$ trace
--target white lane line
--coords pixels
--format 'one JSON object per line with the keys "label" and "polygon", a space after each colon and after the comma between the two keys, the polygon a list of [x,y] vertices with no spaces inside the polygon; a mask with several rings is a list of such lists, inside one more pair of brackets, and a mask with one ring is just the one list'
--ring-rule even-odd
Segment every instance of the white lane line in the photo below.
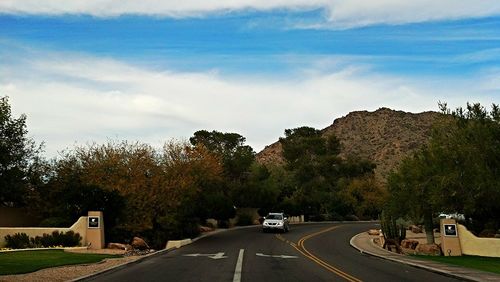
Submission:
{"label": "white lane line", "polygon": [[233,282],[240,282],[241,280],[242,267],[243,259],[244,249],[240,249],[239,251],[239,255],[237,261],[234,274]]}

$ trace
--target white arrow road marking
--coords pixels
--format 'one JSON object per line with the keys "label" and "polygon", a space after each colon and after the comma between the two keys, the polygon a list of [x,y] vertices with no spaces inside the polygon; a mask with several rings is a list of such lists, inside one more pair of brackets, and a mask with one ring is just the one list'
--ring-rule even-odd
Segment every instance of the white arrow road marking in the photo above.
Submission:
{"label": "white arrow road marking", "polygon": [[203,256],[203,257],[207,257],[213,259],[218,259],[227,258],[227,256],[224,256],[224,252],[218,252],[220,253],[212,254],[198,254],[200,253],[194,254],[187,254],[182,256],[196,257]]}
{"label": "white arrow road marking", "polygon": [[257,256],[264,257],[280,258],[287,259],[298,258],[297,256],[283,255],[268,255],[261,253],[256,253]]}
{"label": "white arrow road marking", "polygon": [[240,249],[239,251],[239,255],[237,261],[235,269],[234,277],[233,278],[233,282],[240,282],[241,280],[242,269],[243,261],[244,249]]}

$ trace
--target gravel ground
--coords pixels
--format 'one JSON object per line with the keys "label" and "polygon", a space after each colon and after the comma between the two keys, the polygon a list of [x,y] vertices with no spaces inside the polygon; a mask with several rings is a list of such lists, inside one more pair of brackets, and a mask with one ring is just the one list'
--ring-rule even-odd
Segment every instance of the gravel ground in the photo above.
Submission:
{"label": "gravel ground", "polygon": [[[126,257],[105,259],[99,263],[64,266],[44,269],[34,272],[25,274],[0,276],[0,281],[67,281],[98,272],[111,267],[119,265],[139,259],[142,256],[130,256]],[[121,250],[114,250],[104,249],[102,250],[71,250],[72,252],[85,253],[115,254],[122,254],[125,252]]]}

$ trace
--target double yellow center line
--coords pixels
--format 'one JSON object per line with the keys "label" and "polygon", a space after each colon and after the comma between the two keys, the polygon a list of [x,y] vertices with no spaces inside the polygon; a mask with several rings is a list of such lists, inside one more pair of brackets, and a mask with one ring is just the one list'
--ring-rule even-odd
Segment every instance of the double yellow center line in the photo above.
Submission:
{"label": "double yellow center line", "polygon": [[315,233],[310,234],[303,237],[299,240],[297,244],[289,241],[279,234],[276,235],[276,238],[291,245],[294,248],[306,257],[331,272],[343,278],[348,281],[353,282],[361,282],[363,281],[337,268],[322,260],[318,257],[313,254],[304,246],[304,242],[309,239],[318,235],[319,235],[333,230],[341,226],[335,226],[328,228]]}

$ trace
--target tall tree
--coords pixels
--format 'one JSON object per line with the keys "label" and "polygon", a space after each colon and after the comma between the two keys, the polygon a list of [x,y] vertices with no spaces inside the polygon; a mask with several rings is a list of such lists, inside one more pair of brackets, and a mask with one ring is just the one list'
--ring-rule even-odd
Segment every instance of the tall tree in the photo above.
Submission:
{"label": "tall tree", "polygon": [[237,180],[245,177],[255,159],[255,153],[251,147],[245,144],[246,138],[236,133],[223,133],[215,130],[211,132],[204,130],[198,130],[190,139],[191,144],[195,146],[199,146],[201,145],[205,147],[210,151],[218,155],[221,160],[226,176],[233,180]]}
{"label": "tall tree", "polygon": [[339,213],[345,215],[354,212],[351,206],[347,204],[340,190],[339,181],[344,178],[347,183],[352,178],[362,176],[373,171],[374,166],[370,163],[364,161],[344,160],[339,157],[341,147],[340,142],[334,135],[324,136],[321,131],[310,127],[300,127],[298,128],[285,130],[285,137],[280,139],[283,149],[283,155],[286,161],[286,167],[293,177],[295,184],[295,188],[291,197],[302,210],[305,215],[332,214]]}
{"label": "tall tree", "polygon": [[[440,104],[443,115],[443,119],[437,124],[428,145],[414,155],[404,160],[400,168],[389,177],[389,189],[390,195],[389,206],[391,210],[399,215],[409,215],[416,219],[423,217],[427,229],[432,231],[432,217],[437,211],[465,213],[467,219],[473,219],[465,224],[474,231],[478,232],[485,228],[490,229],[497,229],[500,225],[500,221],[497,215],[500,214],[500,155],[500,111],[498,105],[493,105],[489,113],[481,104],[467,104],[466,108],[459,108],[454,111],[449,110],[445,104]],[[432,234],[428,231],[428,241],[432,241]]]}
{"label": "tall tree", "polygon": [[235,211],[236,203],[245,204],[249,203],[238,201],[237,192],[247,185],[251,171],[251,166],[255,160],[255,153],[251,147],[245,144],[246,138],[236,133],[223,133],[215,130],[210,132],[205,130],[198,130],[190,139],[191,144],[196,148],[204,148],[214,155],[221,163],[223,170],[224,179],[216,188],[205,192],[200,200],[203,204],[207,215],[221,221],[220,223],[225,224],[227,220],[235,215]]}
{"label": "tall tree", "polygon": [[30,176],[36,173],[37,168],[42,161],[39,155],[42,150],[42,145],[37,146],[33,140],[27,136],[28,132],[26,125],[26,115],[23,114],[16,118],[12,116],[11,107],[9,103],[8,97],[0,97],[0,205],[15,206],[21,206],[25,204],[25,198],[29,190]]}

